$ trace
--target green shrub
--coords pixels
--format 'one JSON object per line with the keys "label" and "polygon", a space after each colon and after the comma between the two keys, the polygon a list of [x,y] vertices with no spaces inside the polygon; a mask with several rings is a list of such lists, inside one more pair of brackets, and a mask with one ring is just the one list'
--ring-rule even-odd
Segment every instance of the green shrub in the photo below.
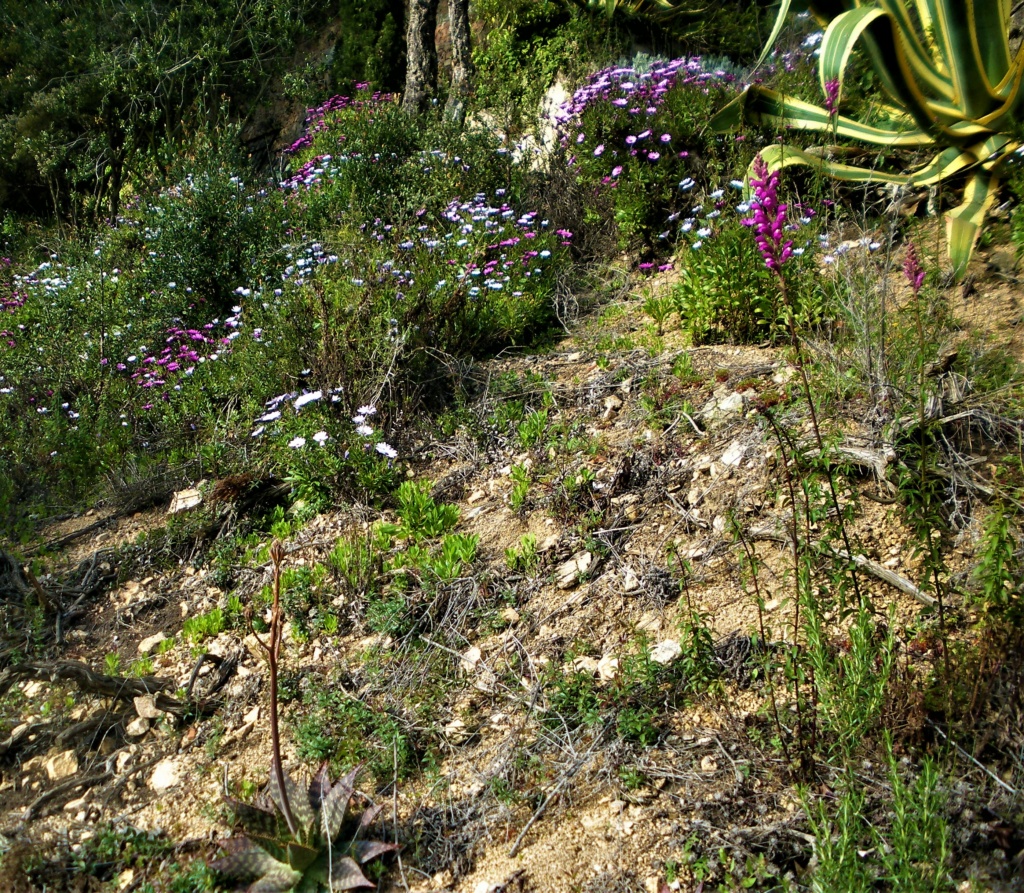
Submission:
{"label": "green shrub", "polygon": [[[779,338],[786,334],[785,310],[777,280],[765,266],[753,232],[744,222],[751,206],[739,200],[738,193],[717,189],[691,208],[680,224],[681,238],[677,257],[680,277],[672,292],[680,318],[695,344],[725,341],[748,342]],[[790,300],[794,305],[799,322],[817,321],[823,302],[815,273],[817,261],[814,210],[802,209],[805,216],[791,215],[796,256],[783,268]]]}

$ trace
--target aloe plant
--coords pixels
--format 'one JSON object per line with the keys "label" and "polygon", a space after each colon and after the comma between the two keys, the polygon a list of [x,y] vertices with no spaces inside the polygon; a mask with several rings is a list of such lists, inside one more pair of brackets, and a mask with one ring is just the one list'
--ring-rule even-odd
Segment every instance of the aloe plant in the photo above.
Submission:
{"label": "aloe plant", "polygon": [[[365,876],[360,866],[399,848],[396,844],[362,839],[382,807],[372,806],[365,810],[346,834],[342,834],[358,770],[358,766],[332,786],[325,763],[312,780],[306,792],[286,773],[282,772],[285,788],[279,787],[277,767],[270,774],[269,794],[261,794],[252,805],[228,798],[228,804],[245,833],[233,836],[221,843],[225,855],[211,863],[211,867],[229,881],[250,883],[248,893],[318,893],[322,890],[341,891],[375,886]],[[286,819],[287,809],[298,825],[294,832]]]}
{"label": "aloe plant", "polygon": [[272,755],[268,790],[250,805],[229,797],[226,802],[244,831],[220,843],[225,854],[209,865],[226,880],[246,884],[247,893],[320,893],[374,887],[359,866],[399,848],[396,844],[362,839],[381,810],[380,805],[367,808],[347,834],[342,834],[359,767],[354,769],[332,786],[326,762],[313,778],[305,792],[282,767],[277,705],[278,691],[278,667],[282,642],[281,587],[281,568],[286,554],[280,541],[275,541],[269,551],[273,564],[273,597],[269,635],[265,641],[249,626],[267,656],[270,673],[270,724]]}
{"label": "aloe plant", "polygon": [[[965,271],[1006,166],[1022,145],[1009,131],[1023,96],[1024,48],[1012,55],[1009,44],[1010,0],[812,0],[806,5],[826,30],[820,47],[819,80],[826,99],[823,107],[788,97],[754,84],[715,117],[712,126],[725,131],[745,121],[823,132],[878,148],[867,155],[848,146],[828,145],[804,149],[783,145],[772,146],[760,154],[773,170],[793,164],[812,164],[836,179],[864,183],[875,182],[913,187],[933,186],[960,175],[967,178],[961,203],[946,215],[949,256],[957,278]],[[839,113],[845,74],[853,51],[859,46],[865,50],[887,96],[880,123],[866,124]],[[879,160],[898,161],[893,154],[900,149],[931,150],[931,158],[908,172],[896,166],[879,167]],[[783,0],[766,52],[774,45],[792,1]],[[859,155],[866,164],[850,163]]]}

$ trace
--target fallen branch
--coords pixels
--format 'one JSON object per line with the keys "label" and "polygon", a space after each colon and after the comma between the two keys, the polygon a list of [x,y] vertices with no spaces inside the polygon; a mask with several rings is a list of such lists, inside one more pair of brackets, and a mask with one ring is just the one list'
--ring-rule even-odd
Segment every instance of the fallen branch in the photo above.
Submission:
{"label": "fallen branch", "polygon": [[835,556],[852,562],[859,568],[899,590],[911,596],[923,605],[934,608],[938,605],[938,601],[933,597],[927,594],[905,577],[862,555],[855,555],[851,556],[843,550],[823,546],[823,544],[817,543],[813,545],[820,551],[825,548]]}
{"label": "fallen branch", "polygon": [[82,662],[72,661],[30,662],[9,667],[0,674],[0,697],[4,694],[18,681],[26,679],[55,683],[68,682],[76,685],[82,690],[89,693],[121,700],[130,700],[143,695],[155,695],[155,704],[158,709],[180,716],[186,712],[187,704],[163,693],[176,688],[174,680],[150,676],[137,678],[104,675],[95,672]]}
{"label": "fallen branch", "polygon": [[[871,470],[878,481],[885,481],[889,465],[896,460],[896,454],[894,449],[887,445],[878,450],[861,447],[850,444],[840,444],[829,447],[825,454],[831,465],[842,464],[851,465]],[[822,450],[815,448],[807,448],[803,454],[810,458],[816,458],[822,455]]]}
{"label": "fallen branch", "polygon": [[28,806],[22,816],[23,823],[34,819],[41,808],[51,801],[68,792],[97,785],[114,777],[114,773],[111,769],[107,769],[102,772],[82,778],[72,778],[43,793]]}
{"label": "fallen branch", "polygon": [[[924,592],[907,578],[862,555],[851,555],[844,550],[837,549],[821,541],[814,541],[809,545],[817,552],[851,562],[858,568],[912,597],[925,606],[932,608],[936,607],[938,603],[936,599]],[[761,539],[787,544],[791,543],[791,538],[774,527],[762,527],[748,531],[747,536],[753,540]]]}

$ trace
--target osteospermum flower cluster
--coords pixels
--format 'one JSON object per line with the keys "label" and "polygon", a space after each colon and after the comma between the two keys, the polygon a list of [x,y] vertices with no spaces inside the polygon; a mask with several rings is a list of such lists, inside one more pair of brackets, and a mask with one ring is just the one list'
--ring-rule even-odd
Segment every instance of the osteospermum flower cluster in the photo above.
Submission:
{"label": "osteospermum flower cluster", "polygon": [[27,295],[16,287],[11,276],[12,259],[3,256],[0,260],[0,310],[12,313],[24,305]]}
{"label": "osteospermum flower cluster", "polygon": [[335,95],[320,105],[306,110],[304,134],[286,150],[289,155],[311,146],[316,135],[329,129],[331,121],[339,112],[360,110],[383,103],[392,101],[393,95],[377,91],[370,93],[368,83],[355,84],[358,96],[354,97]]}
{"label": "osteospermum flower cluster", "polygon": [[640,72],[631,66],[607,68],[594,74],[574,94],[571,100],[560,109],[556,116],[560,124],[567,125],[579,120],[587,109],[594,104],[608,102],[640,118],[655,115],[670,90],[678,84],[705,86],[715,83],[732,83],[736,78],[722,69],[708,69],[702,57],[688,57],[655,64],[647,71]]}
{"label": "osteospermum flower cluster", "polygon": [[779,174],[777,170],[770,172],[759,154],[753,164],[753,176],[750,181],[753,193],[750,201],[752,216],[743,220],[744,224],[753,227],[758,247],[769,270],[780,271],[784,263],[793,256],[793,240],[785,238],[787,221],[787,204],[778,201]]}
{"label": "osteospermum flower cluster", "polygon": [[410,292],[424,290],[447,294],[461,289],[471,301],[478,301],[489,293],[502,293],[511,299],[527,296],[526,280],[535,280],[545,274],[554,247],[571,244],[573,233],[566,229],[551,230],[548,223],[534,211],[518,212],[504,201],[504,190],[499,190],[493,199],[482,193],[467,201],[451,201],[442,214],[445,225],[421,223],[410,230],[396,227],[379,219],[362,227],[363,232],[380,245],[383,256],[373,273],[352,277],[349,284],[358,289],[381,288],[393,294],[395,302],[402,303]]}
{"label": "osteospermum flower cluster", "polygon": [[[687,150],[675,145],[675,137],[669,124],[658,125],[656,118],[672,89],[685,86],[708,91],[711,87],[733,84],[735,77],[721,68],[709,69],[699,56],[658,63],[645,72],[629,67],[607,68],[591,77],[555,115],[563,134],[563,142],[570,154],[569,165],[578,163],[585,154],[607,162],[609,171],[603,183],[613,185],[623,172],[623,163],[631,160],[649,164],[688,156]],[[592,124],[589,113],[596,110],[611,114],[611,119]],[[598,129],[591,132],[591,124]]]}
{"label": "osteospermum flower cluster", "polygon": [[[118,371],[129,372],[131,379],[145,389],[160,388],[170,383],[173,389],[180,390],[180,384],[173,384],[173,380],[179,377],[192,375],[198,365],[217,360],[230,351],[231,343],[240,335],[241,315],[242,307],[237,305],[232,308],[232,315],[223,320],[216,319],[198,328],[188,328],[173,324],[166,330],[165,345],[158,353],[144,354],[141,359],[134,353],[115,365]],[[165,391],[162,398],[167,399],[169,395]]]}

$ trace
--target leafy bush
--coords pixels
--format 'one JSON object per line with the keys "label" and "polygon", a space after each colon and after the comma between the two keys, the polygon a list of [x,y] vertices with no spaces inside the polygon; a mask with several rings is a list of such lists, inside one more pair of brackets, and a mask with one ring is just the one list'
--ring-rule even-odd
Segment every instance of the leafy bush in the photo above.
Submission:
{"label": "leafy bush", "polygon": [[[776,278],[765,266],[753,232],[747,224],[751,206],[719,188],[692,208],[679,225],[681,238],[678,259],[680,279],[672,291],[678,313],[695,344],[728,340],[747,342],[778,337],[785,330],[785,314]],[[783,271],[790,297],[799,316],[812,318],[820,313],[813,269],[818,260],[812,229],[814,211],[805,209],[803,218],[793,216],[788,226],[797,243],[793,257]]]}
{"label": "leafy bush", "polygon": [[[209,0],[184,5],[160,0],[150,4],[132,0],[112,6],[99,0],[83,0],[73,8],[35,3],[9,6],[0,40],[0,56],[10,74],[0,86],[0,205],[28,212],[116,217],[122,191],[127,184],[138,190],[151,181],[164,182],[174,155],[202,143],[219,125],[246,118],[261,102],[266,81],[282,70],[311,25],[323,19],[330,5],[320,0],[244,0],[237,7]],[[227,138],[235,146],[235,133]]]}

